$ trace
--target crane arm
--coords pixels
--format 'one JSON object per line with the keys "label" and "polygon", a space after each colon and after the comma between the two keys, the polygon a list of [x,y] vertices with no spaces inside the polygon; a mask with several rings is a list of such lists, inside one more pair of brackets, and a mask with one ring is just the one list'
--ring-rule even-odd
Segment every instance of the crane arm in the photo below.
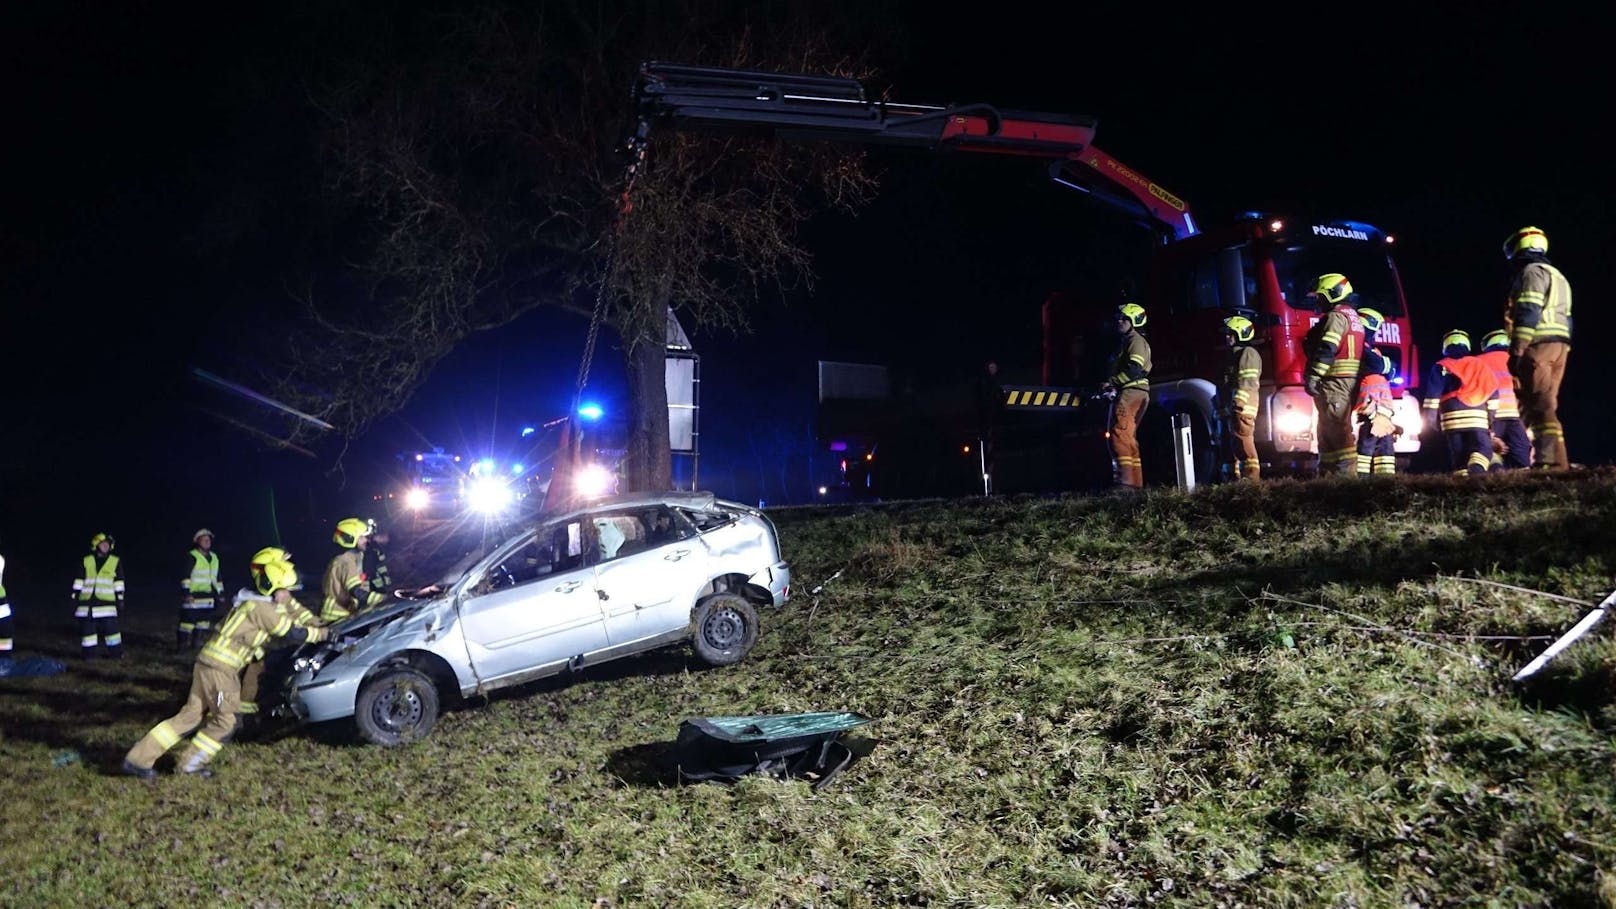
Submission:
{"label": "crane arm", "polygon": [[986,104],[931,106],[868,100],[863,85],[855,79],[807,74],[785,74],[649,62],[642,65],[633,89],[638,128],[631,143],[642,148],[652,129],[661,124],[680,129],[712,128],[733,132],[751,132],[788,139],[812,139],[898,146],[927,150],[1019,156],[1050,161],[1051,177],[1058,183],[1087,192],[1123,210],[1171,241],[1198,233],[1186,202],[1091,145],[1098,121],[1089,116],[1005,110]]}

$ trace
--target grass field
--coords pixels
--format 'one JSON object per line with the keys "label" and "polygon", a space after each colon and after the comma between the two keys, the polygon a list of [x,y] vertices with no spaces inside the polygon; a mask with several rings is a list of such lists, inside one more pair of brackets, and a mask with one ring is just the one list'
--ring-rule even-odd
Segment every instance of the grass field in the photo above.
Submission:
{"label": "grass field", "polygon": [[[390,751],[359,745],[331,728],[226,746],[211,782],[163,776],[153,785],[113,775],[124,750],[184,699],[190,664],[168,653],[168,616],[133,616],[129,660],[78,664],[56,677],[0,681],[0,904],[21,906],[246,905],[685,907],[1147,905],[1195,907],[1616,906],[1616,645],[1603,625],[1522,689],[1509,676],[1588,610],[1532,591],[1595,602],[1616,586],[1616,473],[1286,482],[1117,498],[997,499],[773,511],[797,584],[789,606],[764,615],[764,637],[749,661],[708,671],[680,648],[517,690],[447,715],[426,742]],[[872,717],[873,751],[823,790],[795,781],[673,786],[660,759],[684,716],[852,709]],[[64,622],[58,641],[22,648],[71,658],[72,632]]]}

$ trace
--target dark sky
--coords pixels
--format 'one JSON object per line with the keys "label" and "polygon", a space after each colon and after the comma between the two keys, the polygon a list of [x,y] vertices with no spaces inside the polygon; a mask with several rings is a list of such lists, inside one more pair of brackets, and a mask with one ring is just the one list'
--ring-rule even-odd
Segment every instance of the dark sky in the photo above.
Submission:
{"label": "dark sky", "polygon": [[[1494,328],[1507,278],[1499,247],[1506,234],[1529,223],[1548,231],[1552,257],[1576,286],[1578,342],[1563,404],[1574,459],[1608,462],[1616,450],[1595,341],[1613,328],[1605,301],[1616,275],[1609,143],[1597,140],[1613,107],[1601,16],[1517,5],[1496,12],[1385,6],[1219,6],[1187,15],[1173,7],[1139,3],[1096,13],[1076,6],[981,4],[960,15],[934,3],[875,4],[897,25],[879,64],[894,99],[922,103],[986,101],[1010,108],[1097,115],[1098,145],[1189,201],[1205,223],[1247,208],[1363,219],[1395,234],[1418,342],[1429,351],[1447,327]],[[276,493],[303,497],[302,514],[336,518],[355,482],[338,492],[308,464],[198,413],[188,367],[252,356],[255,340],[224,300],[284,296],[283,250],[252,238],[297,236],[268,203],[317,179],[309,130],[314,119],[295,76],[309,42],[290,6],[247,12],[174,4],[145,9],[62,1],[4,12],[4,150],[0,158],[0,280],[6,443],[0,456],[0,552],[32,545],[70,558],[97,528],[183,544],[194,524],[220,522]],[[1035,369],[1039,304],[1047,291],[1108,264],[1089,253],[1125,227],[1081,197],[1049,186],[1036,165],[919,156],[890,170],[883,196],[856,218],[826,217],[809,229],[819,275],[814,291],[765,308],[748,338],[695,335],[703,360],[703,433],[715,443],[740,438],[758,410],[808,412],[815,359],[925,363],[941,379],[967,374],[986,356]],[[497,437],[565,406],[579,359],[582,324],[540,314],[449,358],[406,412],[358,444],[352,470],[363,474],[410,438],[454,446]],[[598,379],[605,394],[616,380],[607,340]],[[262,535],[261,522],[241,521],[236,536]]]}

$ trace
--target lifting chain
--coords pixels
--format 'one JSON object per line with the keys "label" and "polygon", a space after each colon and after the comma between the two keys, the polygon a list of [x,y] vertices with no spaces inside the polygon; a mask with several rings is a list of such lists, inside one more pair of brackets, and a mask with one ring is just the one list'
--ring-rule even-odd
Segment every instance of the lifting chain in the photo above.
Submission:
{"label": "lifting chain", "polygon": [[602,272],[577,379],[572,411],[576,412],[587,384],[600,325],[603,319],[619,233],[632,209],[631,193],[644,161],[649,145],[650,122],[642,117],[634,134],[627,143],[629,158],[625,173],[624,188],[619,198],[616,216],[605,241],[606,245]]}

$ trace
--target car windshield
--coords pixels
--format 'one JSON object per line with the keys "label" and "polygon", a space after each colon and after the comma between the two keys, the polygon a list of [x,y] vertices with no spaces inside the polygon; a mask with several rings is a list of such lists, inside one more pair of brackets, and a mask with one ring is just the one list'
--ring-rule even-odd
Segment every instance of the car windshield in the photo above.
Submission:
{"label": "car windshield", "polygon": [[1362,242],[1312,239],[1309,243],[1289,246],[1276,252],[1274,260],[1277,277],[1287,303],[1294,308],[1311,309],[1313,304],[1308,297],[1320,275],[1337,273],[1346,275],[1358,297],[1358,308],[1373,308],[1388,318],[1403,316],[1404,310],[1397,289],[1390,257],[1383,247]]}

